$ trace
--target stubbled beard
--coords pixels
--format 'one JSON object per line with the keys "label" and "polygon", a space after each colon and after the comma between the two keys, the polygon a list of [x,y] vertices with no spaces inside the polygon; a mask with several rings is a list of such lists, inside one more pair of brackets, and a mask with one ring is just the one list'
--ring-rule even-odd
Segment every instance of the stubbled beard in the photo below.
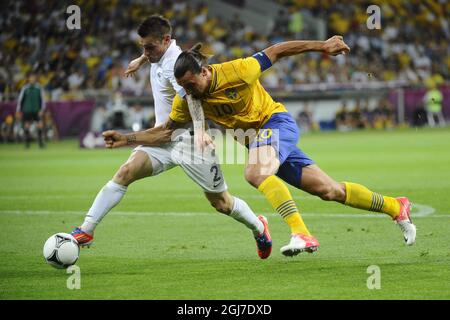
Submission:
{"label": "stubbled beard", "polygon": [[202,93],[194,93],[196,94],[192,94],[192,97],[196,99],[200,99],[199,100],[204,96]]}

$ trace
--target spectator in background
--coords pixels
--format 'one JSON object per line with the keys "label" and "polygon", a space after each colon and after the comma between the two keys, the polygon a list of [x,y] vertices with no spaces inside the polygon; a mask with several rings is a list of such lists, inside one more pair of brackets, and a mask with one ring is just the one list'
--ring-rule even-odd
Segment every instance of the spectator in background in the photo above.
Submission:
{"label": "spectator in background", "polygon": [[415,108],[413,115],[413,126],[418,127],[422,127],[426,125],[427,123],[427,113],[423,104],[421,104]]}
{"label": "spectator in background", "polygon": [[360,104],[360,100],[357,100],[357,102],[353,110],[349,112],[349,119],[352,129],[363,129],[366,127],[363,119],[363,115]]}
{"label": "spectator in background", "polygon": [[108,121],[108,112],[105,106],[104,105],[100,105],[98,106],[97,106],[93,113],[91,120],[91,124],[90,131],[93,132],[97,133],[105,131],[109,129],[110,129]]}
{"label": "spectator in background", "polygon": [[43,131],[44,127],[43,120],[43,116],[45,109],[45,99],[43,90],[37,82],[37,76],[31,72],[28,79],[28,83],[21,90],[18,100],[16,112],[16,119],[21,120],[23,126],[25,137],[25,142],[26,148],[29,148],[32,140],[31,129],[33,125],[37,124],[38,140],[40,148],[44,148],[44,136]]}
{"label": "spectator in background", "polygon": [[49,109],[44,112],[44,137],[46,142],[50,141],[51,140],[56,140],[60,137],[59,136],[58,130],[51,113]]}
{"label": "spectator in background", "polygon": [[4,78],[4,77],[6,78],[7,77],[2,74],[2,70],[0,70],[0,102],[3,101],[7,101],[7,93],[8,89],[9,89],[6,81]]}
{"label": "spectator in background", "polygon": [[315,123],[313,119],[313,115],[309,108],[309,104],[307,103],[306,103],[303,109],[298,113],[296,121],[298,126],[301,130],[303,132],[313,131],[318,129],[318,127],[317,123]]}
{"label": "spectator in background", "polygon": [[361,110],[362,115],[362,119],[365,128],[373,128],[373,115],[368,106],[368,104],[367,104],[363,106]]}
{"label": "spectator in background", "polygon": [[291,7],[290,10],[290,19],[288,27],[288,30],[293,34],[295,38],[301,38],[301,33],[303,29],[303,18],[302,14],[299,9],[295,8],[296,7]]}
{"label": "spectator in background", "polygon": [[121,79],[121,87],[122,91],[123,91],[130,94],[134,96],[142,96],[144,92],[146,84],[147,77],[143,73],[144,69],[140,69],[139,71],[135,73],[133,77],[126,77]]}
{"label": "spectator in background", "polygon": [[278,16],[276,17],[272,32],[274,35],[277,34],[283,37],[284,37],[288,34],[289,30],[289,23],[290,21],[289,16],[285,10],[279,10],[278,12]]}
{"label": "spectator in background", "polygon": [[390,129],[394,128],[396,124],[395,117],[394,107],[387,98],[382,98],[379,102],[378,106],[375,109],[373,113],[374,117],[373,118],[374,123],[373,125],[375,129]]}
{"label": "spectator in background", "polygon": [[349,113],[347,107],[347,105],[345,101],[343,101],[341,108],[336,114],[335,119],[336,129],[340,131],[348,131],[352,129],[351,124]]}
{"label": "spectator in background", "polygon": [[[338,64],[328,73],[320,69],[329,68],[323,55],[309,55],[305,58],[288,59],[273,67],[271,76],[262,79],[263,84],[274,84],[281,89],[291,84],[291,73],[284,70],[293,70],[293,64],[300,66],[294,80],[296,85],[322,82],[335,83],[403,80],[411,84],[420,83],[430,76],[450,81],[450,62],[448,51],[450,32],[447,16],[448,0],[427,0],[425,5],[418,5],[418,1],[383,1],[383,28],[379,30],[368,30],[366,26],[367,14],[364,6],[350,1],[329,0],[325,1],[295,0],[276,0],[285,14],[274,14],[275,24],[271,34],[262,34],[261,30],[251,28],[244,16],[235,17],[230,23],[211,12],[205,3],[197,5],[189,1],[147,1],[144,6],[140,1],[113,0],[93,1],[83,1],[83,32],[73,32],[68,34],[66,28],[60,28],[61,18],[58,12],[64,11],[72,2],[67,0],[52,1],[34,0],[32,6],[26,1],[4,1],[0,18],[3,22],[0,37],[2,43],[0,73],[0,94],[17,97],[17,88],[21,87],[26,74],[34,67],[49,74],[49,82],[45,87],[54,101],[65,98],[70,87],[79,85],[79,89],[97,89],[124,90],[119,85],[123,68],[120,61],[129,61],[136,51],[136,40],[132,28],[143,16],[156,12],[172,17],[175,25],[174,36],[188,48],[198,41],[211,44],[212,64],[230,60],[237,56],[250,55],[274,43],[296,38],[301,39],[315,27],[305,22],[320,18],[326,23],[329,34],[343,34],[352,48],[352,54],[344,59],[337,58]],[[139,94],[141,84],[127,83],[131,93]],[[79,73],[71,78],[75,70]]]}
{"label": "spectator in background", "polygon": [[83,82],[84,82],[84,75],[79,71],[74,68],[73,68],[71,73],[69,77],[67,78],[68,84],[70,90],[78,90]]}
{"label": "spectator in background", "polygon": [[0,128],[0,138],[2,142],[3,143],[7,143],[14,142],[15,138],[14,137],[14,119],[13,115],[8,115],[5,119]]}
{"label": "spectator in background", "polygon": [[149,128],[148,122],[150,115],[146,111],[141,104],[137,103],[138,104],[133,105],[130,110],[130,117],[131,127],[133,131],[138,131],[143,130],[147,128]]}
{"label": "spectator in background", "polygon": [[423,99],[426,111],[427,111],[427,117],[429,126],[434,127],[437,125],[435,120],[436,118],[440,126],[445,126],[445,120],[442,111],[442,106],[443,96],[437,87],[434,81],[430,81],[428,85],[428,90],[425,95]]}
{"label": "spectator in background", "polygon": [[130,128],[129,117],[129,112],[128,105],[124,102],[122,94],[120,91],[116,92],[112,101],[108,102],[107,107],[109,115],[109,127],[113,129],[126,129]]}

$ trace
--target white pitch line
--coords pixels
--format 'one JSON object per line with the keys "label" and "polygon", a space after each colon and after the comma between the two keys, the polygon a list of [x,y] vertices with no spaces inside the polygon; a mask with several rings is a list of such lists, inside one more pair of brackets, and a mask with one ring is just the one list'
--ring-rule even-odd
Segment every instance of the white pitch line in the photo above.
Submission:
{"label": "white pitch line", "polygon": [[[160,216],[174,216],[181,217],[204,216],[216,217],[217,213],[213,211],[209,212],[147,212],[125,211],[112,211],[110,214],[114,216],[141,216],[145,217]],[[386,216],[382,214],[371,214],[357,213],[353,214],[345,213],[317,213],[307,212],[302,214],[302,216],[309,217],[345,218],[354,218],[358,219],[371,218],[386,218]],[[4,214],[27,215],[55,215],[60,214],[81,215],[85,215],[87,211],[58,211],[36,210],[0,210],[0,215]],[[420,211],[412,214],[414,218],[421,218],[425,217],[434,218],[450,218],[450,214],[430,215],[435,212],[434,208],[424,205],[417,206],[417,204],[412,207],[414,208],[418,208]],[[279,216],[275,213],[262,213],[269,216]]]}

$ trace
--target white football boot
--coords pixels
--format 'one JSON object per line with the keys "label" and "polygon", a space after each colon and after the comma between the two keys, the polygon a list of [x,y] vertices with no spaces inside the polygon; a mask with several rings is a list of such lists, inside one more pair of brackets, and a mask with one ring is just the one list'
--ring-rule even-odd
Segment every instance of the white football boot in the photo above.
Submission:
{"label": "white football boot", "polygon": [[405,197],[395,198],[399,201],[401,209],[400,208],[400,213],[394,220],[400,228],[403,234],[406,245],[412,245],[415,243],[416,235],[416,226],[412,222],[410,215],[411,205],[409,199]]}
{"label": "white football boot", "polygon": [[316,238],[312,236],[308,236],[301,234],[292,234],[291,240],[288,245],[282,247],[280,250],[281,253],[286,256],[294,256],[300,253],[305,251],[311,253],[317,251],[318,247],[319,247],[319,243]]}

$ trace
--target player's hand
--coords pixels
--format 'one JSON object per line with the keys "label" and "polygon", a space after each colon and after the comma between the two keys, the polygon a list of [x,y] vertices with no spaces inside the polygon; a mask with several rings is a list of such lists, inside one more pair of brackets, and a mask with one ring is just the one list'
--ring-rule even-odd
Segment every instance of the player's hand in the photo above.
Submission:
{"label": "player's hand", "polygon": [[22,119],[22,112],[18,111],[20,112],[16,112],[15,117],[16,120],[19,121]]}
{"label": "player's hand", "polygon": [[126,71],[124,73],[125,77],[134,76],[141,66],[142,65],[149,60],[143,55],[131,61],[128,66]]}
{"label": "player's hand", "polygon": [[127,139],[125,135],[113,130],[109,130],[102,133],[105,143],[105,147],[108,148],[117,148],[122,147],[127,145]]}
{"label": "player's hand", "polygon": [[202,152],[206,149],[208,148],[215,149],[214,141],[213,140],[209,134],[203,131],[203,132],[198,134],[194,134],[194,140],[198,151]]}
{"label": "player's hand", "polygon": [[335,55],[343,54],[347,54],[350,50],[349,46],[343,41],[343,37],[341,36],[333,36],[325,41],[323,48],[324,52],[330,55],[337,56]]}

